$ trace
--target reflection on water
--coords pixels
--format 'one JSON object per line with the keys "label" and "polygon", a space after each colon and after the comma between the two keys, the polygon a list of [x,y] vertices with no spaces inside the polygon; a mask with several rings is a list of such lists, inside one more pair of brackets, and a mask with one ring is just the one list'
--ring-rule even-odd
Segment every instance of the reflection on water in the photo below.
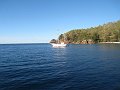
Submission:
{"label": "reflection on water", "polygon": [[120,44],[99,44],[101,45],[101,49],[106,50],[106,49],[109,50],[116,50],[114,49],[119,50],[120,48]]}

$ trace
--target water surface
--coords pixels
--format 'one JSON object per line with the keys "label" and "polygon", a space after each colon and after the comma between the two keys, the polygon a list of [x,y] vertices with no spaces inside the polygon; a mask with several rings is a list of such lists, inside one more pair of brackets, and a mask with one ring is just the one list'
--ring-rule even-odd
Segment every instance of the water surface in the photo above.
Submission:
{"label": "water surface", "polygon": [[65,48],[54,48],[49,44],[2,44],[4,45],[0,45],[0,90],[107,90],[120,90],[120,44],[105,44],[85,45],[72,45],[72,44]]}

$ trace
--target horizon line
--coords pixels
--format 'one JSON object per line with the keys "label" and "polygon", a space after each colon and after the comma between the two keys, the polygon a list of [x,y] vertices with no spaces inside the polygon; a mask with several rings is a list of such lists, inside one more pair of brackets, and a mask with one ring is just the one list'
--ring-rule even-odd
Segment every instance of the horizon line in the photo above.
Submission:
{"label": "horizon line", "polygon": [[0,45],[5,44],[45,44],[50,42],[45,42],[47,43],[43,42],[44,43],[40,42],[31,42],[27,43],[29,42],[24,43],[26,42],[16,43],[12,42],[14,43],[0,43]]}

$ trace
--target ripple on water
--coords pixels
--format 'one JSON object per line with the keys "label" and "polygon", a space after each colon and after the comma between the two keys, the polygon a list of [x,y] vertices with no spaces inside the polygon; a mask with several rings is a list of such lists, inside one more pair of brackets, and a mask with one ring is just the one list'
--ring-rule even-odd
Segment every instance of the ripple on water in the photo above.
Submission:
{"label": "ripple on water", "polygon": [[77,90],[104,90],[109,89],[107,90],[112,90],[116,89],[119,90],[120,86],[120,76],[119,78],[120,72],[119,73],[120,67],[120,45],[106,44],[86,45],[69,45],[69,47],[63,48],[54,48],[48,44],[25,44],[21,45],[17,44],[19,45],[0,45],[0,90],[52,90],[62,90],[66,89]]}

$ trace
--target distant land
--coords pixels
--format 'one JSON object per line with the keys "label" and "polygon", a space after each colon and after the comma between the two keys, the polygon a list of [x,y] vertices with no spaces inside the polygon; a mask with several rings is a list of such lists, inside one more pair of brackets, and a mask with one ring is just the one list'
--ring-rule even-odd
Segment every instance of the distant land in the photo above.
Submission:
{"label": "distant land", "polygon": [[52,39],[51,42],[57,42],[57,40],[67,43],[80,44],[87,44],[102,43],[113,43],[120,42],[120,20],[119,20],[115,22],[110,22],[102,25],[96,26],[98,27],[93,27],[85,29],[77,29],[71,30],[67,32],[66,32],[63,34],[59,35],[58,39],[56,40],[57,39]]}

